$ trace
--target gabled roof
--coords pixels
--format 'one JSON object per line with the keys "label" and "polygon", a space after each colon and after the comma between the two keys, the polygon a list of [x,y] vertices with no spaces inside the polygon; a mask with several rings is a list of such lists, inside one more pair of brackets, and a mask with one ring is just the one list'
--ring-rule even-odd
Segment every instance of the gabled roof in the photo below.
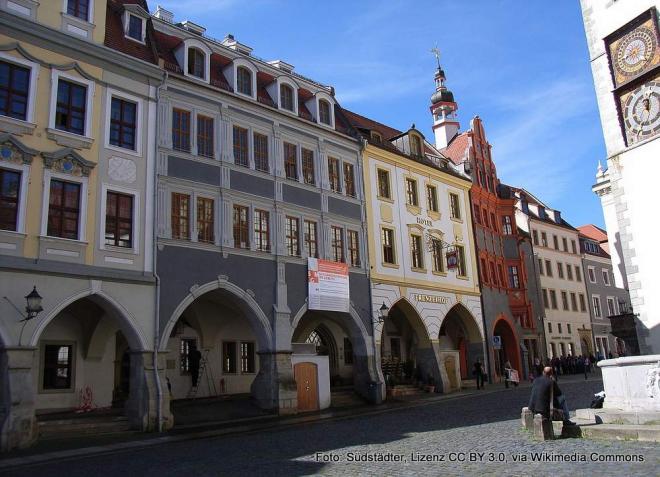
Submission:
{"label": "gabled roof", "polygon": [[577,227],[577,229],[581,235],[586,237],[599,243],[606,242],[608,241],[608,237],[606,231],[593,224],[587,224]]}
{"label": "gabled roof", "polygon": [[448,158],[455,164],[460,164],[465,158],[466,152],[469,146],[469,136],[468,132],[464,132],[457,135],[452,139],[447,147],[441,150],[444,156]]}

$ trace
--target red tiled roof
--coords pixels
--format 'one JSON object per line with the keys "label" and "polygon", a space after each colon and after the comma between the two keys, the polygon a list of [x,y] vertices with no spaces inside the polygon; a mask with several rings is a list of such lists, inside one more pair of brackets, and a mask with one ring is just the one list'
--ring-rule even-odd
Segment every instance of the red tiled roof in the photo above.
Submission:
{"label": "red tiled roof", "polygon": [[388,140],[394,137],[399,136],[404,133],[398,130],[348,110],[342,109],[343,112],[349,122],[355,127],[359,129],[364,129],[377,132],[382,136],[384,140]]}
{"label": "red tiled roof", "polygon": [[148,7],[145,0],[108,0],[106,11],[106,26],[104,44],[110,48],[151,63],[157,64],[156,51],[152,42],[154,31],[150,20],[147,21],[146,30],[146,37],[145,44],[138,43],[125,37],[122,17],[124,10],[124,6],[129,4],[138,5],[148,12]]}
{"label": "red tiled roof", "polygon": [[586,224],[576,228],[584,236],[600,243],[608,241],[607,232],[593,224]]}
{"label": "red tiled roof", "polygon": [[463,161],[465,157],[465,153],[468,148],[468,140],[469,136],[468,132],[464,132],[454,137],[446,148],[442,149],[441,152],[455,164],[459,164]]}
{"label": "red tiled roof", "polygon": [[165,61],[177,65],[177,61],[173,53],[174,50],[183,40],[177,37],[168,35],[158,31],[155,31],[155,37],[157,49],[159,56]]}

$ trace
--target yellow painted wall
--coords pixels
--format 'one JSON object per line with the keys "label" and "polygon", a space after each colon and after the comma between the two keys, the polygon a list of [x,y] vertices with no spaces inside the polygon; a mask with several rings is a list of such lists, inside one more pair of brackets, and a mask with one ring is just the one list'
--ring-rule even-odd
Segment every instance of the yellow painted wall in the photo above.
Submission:
{"label": "yellow painted wall", "polygon": [[[37,12],[37,21],[54,29],[58,30],[62,30],[62,16],[66,9],[66,0],[41,0]],[[102,44],[105,37],[105,28],[107,0],[91,0],[89,5],[93,4],[93,19],[92,23],[95,25],[92,36],[91,41]]]}

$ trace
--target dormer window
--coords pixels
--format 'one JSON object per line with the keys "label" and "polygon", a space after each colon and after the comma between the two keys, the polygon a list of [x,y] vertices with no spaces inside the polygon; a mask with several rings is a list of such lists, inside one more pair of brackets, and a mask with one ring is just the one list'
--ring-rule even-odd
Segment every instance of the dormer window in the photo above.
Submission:
{"label": "dormer window", "polygon": [[422,154],[421,141],[419,137],[415,135],[411,135],[410,137],[410,141],[411,155],[416,156],[421,156]]}
{"label": "dormer window", "polygon": [[245,95],[252,96],[252,74],[250,70],[244,67],[238,67],[236,75],[237,75],[236,88],[237,92]]}
{"label": "dormer window", "polygon": [[204,53],[200,50],[196,48],[189,48],[188,53],[188,74],[199,78],[204,79],[205,77],[205,57]]}
{"label": "dormer window", "polygon": [[280,107],[289,111],[294,112],[294,93],[293,88],[283,83],[280,87]]}
{"label": "dormer window", "polygon": [[319,121],[324,124],[328,125],[332,125],[331,121],[330,104],[327,100],[319,100]]}
{"label": "dormer window", "polygon": [[381,144],[382,142],[382,137],[379,133],[372,131],[371,133],[371,137],[372,141],[376,144]]}
{"label": "dormer window", "polygon": [[144,42],[144,20],[136,15],[129,14],[128,16],[127,29],[126,36],[141,43]]}
{"label": "dormer window", "polygon": [[89,18],[89,0],[67,0],[67,14],[83,20],[88,22]]}

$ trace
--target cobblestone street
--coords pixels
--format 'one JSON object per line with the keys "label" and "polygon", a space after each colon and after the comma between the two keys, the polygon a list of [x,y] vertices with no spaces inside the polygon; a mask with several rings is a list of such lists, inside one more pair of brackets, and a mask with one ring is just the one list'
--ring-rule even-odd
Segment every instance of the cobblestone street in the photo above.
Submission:
{"label": "cobblestone street", "polygon": [[[221,438],[193,440],[133,451],[57,462],[13,469],[8,475],[53,476],[160,475],[404,475],[574,475],[578,472],[594,475],[656,475],[660,462],[660,446],[652,443],[594,441],[583,439],[567,439],[541,443],[533,442],[529,434],[520,430],[519,413],[529,396],[529,386],[516,389],[498,390],[384,413],[292,427],[284,430],[251,433]],[[601,389],[602,381],[592,380],[585,382],[573,378],[572,382],[559,381],[572,409],[588,406],[593,393]],[[360,458],[391,459],[385,462],[350,461],[351,457]],[[542,454],[554,461],[535,461],[535,457]],[[637,460],[633,462],[607,462],[612,459]],[[561,463],[557,458],[574,460]],[[422,461],[428,456],[436,462]]]}

